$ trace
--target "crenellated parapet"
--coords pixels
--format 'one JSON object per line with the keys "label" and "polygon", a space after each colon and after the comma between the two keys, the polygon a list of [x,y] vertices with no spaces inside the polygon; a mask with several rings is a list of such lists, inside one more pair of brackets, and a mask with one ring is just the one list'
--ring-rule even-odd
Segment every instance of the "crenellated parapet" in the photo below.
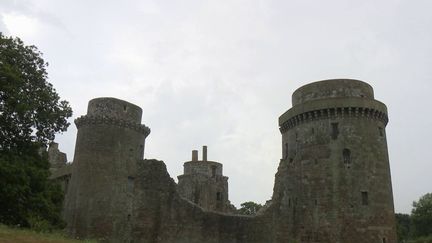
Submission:
{"label": "crenellated parapet", "polygon": [[292,128],[298,125],[318,120],[326,119],[347,118],[361,118],[372,119],[381,122],[385,127],[388,122],[388,117],[386,113],[382,111],[373,108],[363,107],[335,107],[333,108],[327,108],[312,110],[297,114],[293,116],[281,124],[279,129],[281,133],[283,133]]}
{"label": "crenellated parapet", "polygon": [[150,134],[151,131],[150,128],[142,124],[139,124],[119,118],[108,117],[100,116],[85,115],[75,119],[75,123],[78,129],[79,128],[83,126],[92,125],[102,124],[109,125],[126,128],[134,130],[141,133],[146,137]]}

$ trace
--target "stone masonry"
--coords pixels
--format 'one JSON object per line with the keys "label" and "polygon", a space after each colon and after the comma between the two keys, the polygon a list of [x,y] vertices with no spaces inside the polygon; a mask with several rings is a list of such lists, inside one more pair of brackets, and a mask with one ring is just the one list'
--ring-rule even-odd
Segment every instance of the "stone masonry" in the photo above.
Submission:
{"label": "stone masonry", "polygon": [[94,238],[107,242],[180,243],[385,243],[396,243],[396,235],[392,191],[385,128],[388,121],[386,105],[374,99],[373,88],[363,81],[343,79],[314,82],[297,89],[292,96],[293,107],[279,117],[279,126],[282,136],[282,154],[276,175],[272,199],[253,217],[236,215],[229,212],[228,190],[227,179],[222,173],[221,163],[207,161],[206,151],[201,162],[195,151],[192,160],[185,163],[185,170],[177,185],[168,173],[163,161],[143,159],[145,138],[149,135],[150,129],[140,123],[142,111],[139,107],[124,101],[112,98],[98,98],[90,101],[87,114],[75,121],[78,131],[75,153],[65,206],[65,218],[69,234],[76,238]]}
{"label": "stone masonry", "polygon": [[184,163],[184,174],[179,176],[178,177],[178,185],[177,189],[180,196],[196,204],[204,209],[209,211],[226,212],[235,212],[235,208],[228,199],[228,177],[223,175],[223,164],[216,162],[207,160],[207,146],[203,146],[203,156],[202,160],[198,160],[198,150],[192,150],[192,160]]}
{"label": "stone masonry", "polygon": [[67,190],[69,185],[69,182],[71,177],[72,169],[72,165],[71,163],[67,163],[67,158],[66,154],[60,151],[58,147],[58,143],[52,142],[49,147],[48,150],[48,159],[50,163],[50,170],[51,174],[50,179],[54,179],[59,182],[65,194],[67,194]]}

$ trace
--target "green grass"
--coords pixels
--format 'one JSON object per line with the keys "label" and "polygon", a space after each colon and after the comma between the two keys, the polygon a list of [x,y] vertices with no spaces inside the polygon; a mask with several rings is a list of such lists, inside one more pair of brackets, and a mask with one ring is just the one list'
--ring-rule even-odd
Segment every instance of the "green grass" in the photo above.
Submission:
{"label": "green grass", "polygon": [[70,239],[64,236],[63,232],[44,233],[40,233],[27,229],[23,229],[13,228],[0,224],[0,243],[18,243],[16,242],[25,243],[85,243],[96,243],[96,241],[82,241]]}

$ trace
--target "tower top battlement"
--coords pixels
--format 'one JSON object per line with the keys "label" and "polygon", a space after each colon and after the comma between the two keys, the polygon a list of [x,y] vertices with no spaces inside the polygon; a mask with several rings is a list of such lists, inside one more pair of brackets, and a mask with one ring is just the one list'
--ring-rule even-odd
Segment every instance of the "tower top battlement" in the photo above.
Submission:
{"label": "tower top battlement", "polygon": [[205,175],[210,177],[214,177],[216,175],[222,176],[223,174],[223,164],[215,161],[209,161],[207,158],[207,146],[203,146],[202,149],[202,160],[198,160],[198,150],[192,150],[192,159],[193,160],[184,162],[184,175],[189,175],[200,174]]}
{"label": "tower top battlement", "polygon": [[101,97],[90,100],[88,106],[87,115],[108,118],[112,118],[119,119],[127,121],[134,123],[141,123],[142,109],[138,106],[123,100],[118,99],[110,97]]}
{"label": "tower top battlement", "polygon": [[359,80],[349,79],[329,79],[331,80],[326,80],[314,82],[303,86],[299,88],[293,93],[292,98],[292,104],[293,106],[310,101],[329,98],[356,97],[374,99],[374,93],[373,89],[370,85],[365,82]]}

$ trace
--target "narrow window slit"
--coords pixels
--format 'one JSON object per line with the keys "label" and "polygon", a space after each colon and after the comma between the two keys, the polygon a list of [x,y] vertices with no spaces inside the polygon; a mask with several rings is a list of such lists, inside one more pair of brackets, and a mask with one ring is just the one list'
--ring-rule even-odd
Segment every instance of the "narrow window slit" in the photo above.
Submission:
{"label": "narrow window slit", "polygon": [[369,198],[368,197],[368,192],[364,191],[361,192],[362,200],[362,205],[366,205],[364,206],[368,205]]}
{"label": "narrow window slit", "polygon": [[379,127],[379,134],[382,138],[384,135],[384,129],[381,127]]}
{"label": "narrow window slit", "polygon": [[338,138],[339,132],[338,123],[331,123],[332,129],[332,131],[331,136],[333,140],[336,140]]}
{"label": "narrow window slit", "polygon": [[343,151],[343,160],[345,165],[350,166],[351,162],[351,152],[350,150],[345,148]]}

